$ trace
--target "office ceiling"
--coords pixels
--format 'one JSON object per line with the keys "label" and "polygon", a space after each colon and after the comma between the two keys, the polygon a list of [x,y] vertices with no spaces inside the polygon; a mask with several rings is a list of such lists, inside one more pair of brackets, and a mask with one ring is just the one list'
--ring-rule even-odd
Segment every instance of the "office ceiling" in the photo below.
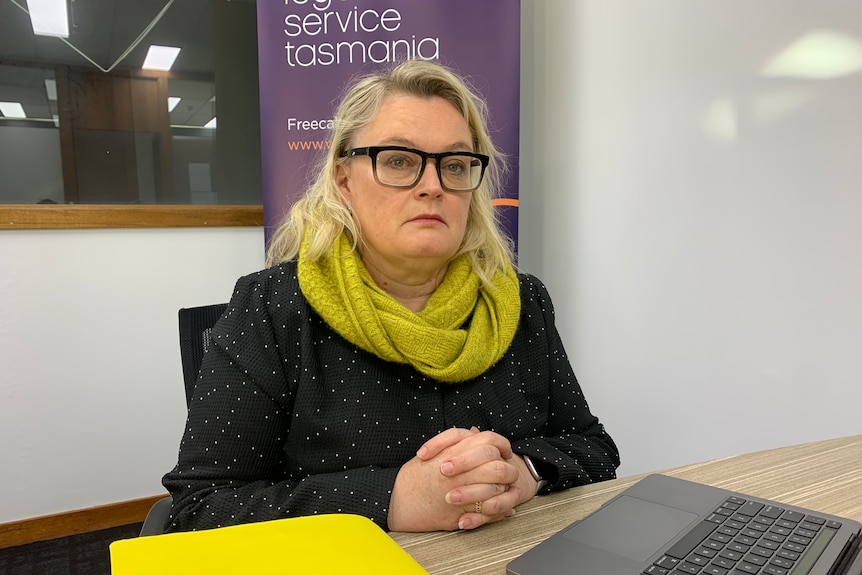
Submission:
{"label": "office ceiling", "polygon": [[[27,7],[26,0],[0,0],[0,101],[22,103],[29,119],[51,119],[56,112],[56,102],[52,102],[44,80],[53,78],[52,65],[60,64],[105,70],[140,69],[150,44],[177,46],[182,49],[171,71],[191,74],[203,80],[170,81],[171,96],[184,98],[171,117],[172,124],[199,126],[212,118],[211,104],[214,88],[211,80],[214,66],[214,5],[218,2],[235,2],[254,5],[256,0],[108,0],[68,0],[70,31],[68,44],[61,39],[34,35],[29,17],[19,6]],[[139,37],[152,25],[152,29],[138,42]]]}

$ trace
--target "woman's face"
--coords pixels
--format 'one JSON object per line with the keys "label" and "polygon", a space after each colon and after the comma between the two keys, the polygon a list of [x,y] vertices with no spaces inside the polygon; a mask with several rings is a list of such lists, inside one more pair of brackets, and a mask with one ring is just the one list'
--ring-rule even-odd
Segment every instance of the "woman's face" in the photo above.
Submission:
{"label": "woman's face", "polygon": [[[414,270],[434,271],[442,269],[457,251],[464,236],[472,196],[472,192],[452,192],[443,190],[437,173],[435,159],[429,159],[420,180],[410,190],[383,186],[375,181],[370,157],[358,155],[337,168],[337,183],[360,226],[364,241],[360,248],[363,259],[374,266],[385,270],[407,272]],[[473,151],[471,131],[458,110],[446,100],[438,97],[427,99],[404,95],[393,95],[386,98],[370,124],[356,134],[350,147],[397,145],[428,152]]]}

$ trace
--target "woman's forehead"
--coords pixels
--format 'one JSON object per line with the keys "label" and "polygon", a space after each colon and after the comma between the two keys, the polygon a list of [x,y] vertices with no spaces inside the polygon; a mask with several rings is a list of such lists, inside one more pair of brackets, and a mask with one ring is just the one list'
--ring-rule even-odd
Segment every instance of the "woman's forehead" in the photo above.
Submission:
{"label": "woman's forehead", "polygon": [[[450,102],[440,97],[421,98],[416,96],[395,94],[386,97],[381,103],[371,121],[355,135],[357,139],[374,138],[387,140],[376,143],[408,145],[415,144],[420,141],[428,141],[439,142],[445,146],[462,145],[472,146],[473,137],[470,128],[459,110]],[[363,142],[362,145],[375,145]]]}

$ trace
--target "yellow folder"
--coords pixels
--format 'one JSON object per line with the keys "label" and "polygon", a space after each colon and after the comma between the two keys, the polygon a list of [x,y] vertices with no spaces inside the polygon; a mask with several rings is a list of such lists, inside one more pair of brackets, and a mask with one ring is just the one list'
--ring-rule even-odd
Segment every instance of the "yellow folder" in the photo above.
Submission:
{"label": "yellow folder", "polygon": [[112,575],[218,575],[369,574],[427,575],[426,571],[381,529],[365,517],[347,514],[329,514],[260,522],[200,531],[175,533],[115,541],[110,546]]}

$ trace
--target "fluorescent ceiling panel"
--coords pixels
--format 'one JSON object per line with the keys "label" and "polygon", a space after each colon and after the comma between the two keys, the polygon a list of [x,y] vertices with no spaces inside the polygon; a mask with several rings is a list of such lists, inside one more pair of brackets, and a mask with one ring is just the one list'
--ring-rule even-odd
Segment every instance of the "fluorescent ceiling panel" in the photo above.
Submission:
{"label": "fluorescent ceiling panel", "polygon": [[154,45],[151,44],[144,62],[142,68],[146,69],[165,70],[170,70],[180,51],[180,48]]}
{"label": "fluorescent ceiling panel", "polygon": [[28,5],[29,13],[33,30],[35,35],[54,36],[68,38],[69,34],[69,30],[66,0],[28,0]]}
{"label": "fluorescent ceiling panel", "polygon": [[49,101],[57,101],[57,94],[56,81],[53,79],[45,79],[46,93]]}
{"label": "fluorescent ceiling panel", "polygon": [[837,78],[859,72],[862,68],[862,42],[855,37],[828,30],[810,30],[767,63],[762,75],[769,77],[786,77],[808,79],[822,79]]}
{"label": "fluorescent ceiling panel", "polygon": [[168,97],[168,112],[172,112],[181,100],[181,98],[177,97]]}
{"label": "fluorescent ceiling panel", "polygon": [[216,128],[217,126],[217,118],[213,117],[208,123],[203,126],[205,128]]}
{"label": "fluorescent ceiling panel", "polygon": [[0,102],[0,114],[1,112],[5,118],[14,118],[23,119],[27,118],[25,113],[21,104],[17,102]]}

